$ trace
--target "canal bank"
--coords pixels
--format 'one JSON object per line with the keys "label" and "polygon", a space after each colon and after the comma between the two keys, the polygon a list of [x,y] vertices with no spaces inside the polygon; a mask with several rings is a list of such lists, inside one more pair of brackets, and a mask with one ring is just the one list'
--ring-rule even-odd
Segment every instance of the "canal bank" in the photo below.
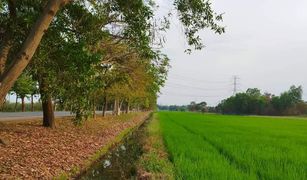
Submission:
{"label": "canal bank", "polygon": [[85,171],[78,175],[76,179],[84,180],[101,179],[107,180],[120,179],[168,179],[172,180],[174,177],[173,164],[169,160],[169,158],[165,148],[160,128],[159,122],[155,114],[150,114],[152,115],[139,126],[130,131],[123,139],[122,141],[112,148],[94,163]]}
{"label": "canal bank", "polygon": [[[53,178],[56,179],[81,179],[87,176],[92,170],[95,166],[97,166],[103,157],[105,157],[117,147],[124,141],[132,135],[137,130],[142,126],[144,126],[145,122],[149,121],[149,120],[152,115],[151,111],[146,113],[142,113],[142,117],[131,126],[120,131],[116,136],[103,146],[94,153],[91,155],[84,161],[83,161],[82,165],[73,167],[70,171],[66,172],[63,172],[59,175]],[[94,178],[89,178],[92,179]]]}
{"label": "canal bank", "polygon": [[137,179],[137,168],[136,170],[138,160],[143,153],[143,146],[146,134],[146,128],[151,119],[151,114],[145,121],[141,123],[137,126],[128,130],[127,132],[123,132],[123,136],[117,138],[117,142],[115,142],[115,147],[114,145],[109,148],[107,152],[102,151],[101,155],[94,163],[78,175],[76,179],[84,180],[91,179],[102,179],[106,180],[121,179]]}

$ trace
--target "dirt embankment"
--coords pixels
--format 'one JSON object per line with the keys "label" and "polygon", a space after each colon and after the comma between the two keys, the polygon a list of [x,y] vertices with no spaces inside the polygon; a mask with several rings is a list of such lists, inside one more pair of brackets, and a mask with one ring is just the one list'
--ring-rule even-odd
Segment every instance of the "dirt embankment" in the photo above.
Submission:
{"label": "dirt embankment", "polygon": [[127,114],[117,117],[107,117],[105,118],[99,117],[95,120],[86,121],[84,125],[79,127],[75,127],[68,118],[57,119],[57,129],[50,129],[42,127],[40,121],[18,122],[9,122],[0,124],[0,137],[4,142],[0,144],[0,179],[14,179],[18,178],[25,179],[49,179],[64,172],[71,172],[74,168],[84,166],[86,161],[94,154],[104,146],[111,142],[123,131],[136,126],[146,119],[149,113],[135,113],[131,114]]}

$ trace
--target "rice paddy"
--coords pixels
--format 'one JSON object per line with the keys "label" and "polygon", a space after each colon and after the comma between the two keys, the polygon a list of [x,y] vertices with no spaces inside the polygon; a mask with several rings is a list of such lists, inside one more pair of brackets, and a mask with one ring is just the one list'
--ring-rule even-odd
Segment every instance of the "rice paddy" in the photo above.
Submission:
{"label": "rice paddy", "polygon": [[176,179],[260,179],[289,179],[294,180],[303,179],[307,179],[307,118],[283,117],[238,116],[178,112],[159,112],[158,115],[165,144],[175,169]]}

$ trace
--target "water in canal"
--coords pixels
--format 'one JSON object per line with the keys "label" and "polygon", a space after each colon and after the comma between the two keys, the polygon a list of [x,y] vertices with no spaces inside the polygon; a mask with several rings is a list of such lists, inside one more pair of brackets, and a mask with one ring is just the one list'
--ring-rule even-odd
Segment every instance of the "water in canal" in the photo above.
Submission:
{"label": "water in canal", "polygon": [[92,168],[80,175],[77,179],[85,180],[90,179],[101,179],[105,180],[124,179],[136,179],[137,172],[136,167],[136,163],[138,159],[142,154],[142,147],[145,136],[145,131],[147,123],[148,122],[144,122],[138,129],[134,131],[129,135],[118,145],[101,158],[100,160],[93,164]]}

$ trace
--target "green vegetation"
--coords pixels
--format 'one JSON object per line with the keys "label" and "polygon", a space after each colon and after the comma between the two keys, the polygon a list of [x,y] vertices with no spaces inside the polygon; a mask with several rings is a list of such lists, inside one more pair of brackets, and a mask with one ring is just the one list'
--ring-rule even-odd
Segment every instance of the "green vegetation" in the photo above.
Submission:
{"label": "green vegetation", "polygon": [[138,164],[138,173],[140,178],[147,179],[147,178],[154,179],[174,179],[174,172],[172,163],[170,162],[168,158],[168,154],[166,153],[166,149],[163,142],[163,138],[161,134],[160,123],[157,118],[157,114],[154,114],[147,128],[147,132],[144,145],[144,153],[141,157]]}
{"label": "green vegetation", "polygon": [[261,94],[260,90],[256,88],[250,88],[244,93],[238,93],[234,96],[228,98],[224,100],[217,106],[216,111],[227,114],[237,114],[270,115],[301,115],[307,113],[307,103],[302,100],[303,90],[301,86],[295,87],[297,86],[291,86],[289,90],[282,93],[278,96],[268,93]]}
{"label": "green vegetation", "polygon": [[238,116],[174,112],[159,112],[159,117],[163,136],[172,161],[174,163],[177,179],[280,179],[307,179],[307,119],[291,117],[269,117],[247,116]]}
{"label": "green vegetation", "polygon": [[[6,102],[3,107],[2,110],[4,112],[21,112],[22,110],[22,103],[17,102],[16,104],[16,102],[14,103]],[[34,102],[36,103],[31,104],[33,103],[25,103],[24,105],[25,111],[42,111],[42,109],[41,102]]]}
{"label": "green vegetation", "polygon": [[[145,110],[154,109],[160,88],[165,82],[169,66],[167,56],[161,53],[161,48],[166,39],[158,34],[170,28],[171,12],[162,17],[156,17],[159,6],[155,1],[133,0],[78,1],[62,0],[25,0],[21,1],[11,0],[0,1],[0,110],[3,106],[8,91],[14,91],[22,100],[29,95],[40,94],[44,114],[43,125],[47,127],[54,127],[54,118],[53,105],[55,101],[64,109],[75,113],[74,124],[80,124],[91,115],[95,115],[96,106],[104,106],[103,111],[111,103],[115,115],[119,115],[121,110],[128,112],[130,108]],[[224,33],[225,29],[220,24],[223,16],[214,12],[210,1],[196,0],[191,1],[181,0],[174,0],[172,4],[184,30],[183,34],[189,46],[186,52],[190,53],[192,49],[198,50],[203,48],[202,40],[199,35],[200,30],[209,29],[218,34]],[[38,91],[33,93],[33,86],[36,91],[38,85]]]}

